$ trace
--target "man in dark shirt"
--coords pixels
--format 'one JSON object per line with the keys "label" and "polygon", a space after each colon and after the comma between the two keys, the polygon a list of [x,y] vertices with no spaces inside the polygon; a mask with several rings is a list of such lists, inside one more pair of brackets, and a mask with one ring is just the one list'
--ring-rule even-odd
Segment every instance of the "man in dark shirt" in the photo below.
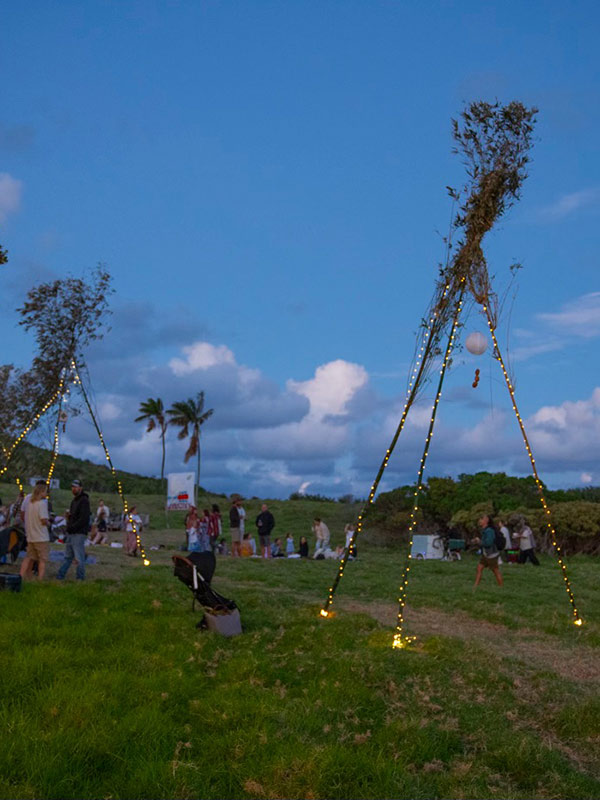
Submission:
{"label": "man in dark shirt", "polygon": [[268,509],[267,505],[263,504],[261,508],[261,512],[256,519],[256,525],[258,530],[263,558],[271,558],[270,547],[270,536],[271,532],[275,526],[275,520],[272,513]]}
{"label": "man in dark shirt", "polygon": [[72,483],[73,498],[68,516],[66,542],[65,558],[57,574],[59,581],[64,578],[74,559],[77,559],[76,579],[83,580],[85,576],[85,542],[90,526],[90,508],[89,497],[83,490],[81,481],[76,479]]}

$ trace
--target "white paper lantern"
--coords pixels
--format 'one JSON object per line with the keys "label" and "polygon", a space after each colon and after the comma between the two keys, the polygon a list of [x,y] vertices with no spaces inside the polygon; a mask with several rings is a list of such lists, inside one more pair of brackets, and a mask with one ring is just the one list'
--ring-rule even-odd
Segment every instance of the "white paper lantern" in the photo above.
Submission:
{"label": "white paper lantern", "polygon": [[465,346],[470,353],[476,355],[481,355],[486,351],[488,342],[486,337],[481,333],[476,331],[468,335],[465,341]]}

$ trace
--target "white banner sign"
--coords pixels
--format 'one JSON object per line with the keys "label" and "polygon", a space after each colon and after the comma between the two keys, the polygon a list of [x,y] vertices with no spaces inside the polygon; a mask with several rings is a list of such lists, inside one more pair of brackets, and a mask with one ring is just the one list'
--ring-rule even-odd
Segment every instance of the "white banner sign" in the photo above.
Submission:
{"label": "white banner sign", "polygon": [[192,471],[187,473],[170,473],[167,475],[168,483],[167,510],[189,510],[195,503],[194,491],[195,475]]}

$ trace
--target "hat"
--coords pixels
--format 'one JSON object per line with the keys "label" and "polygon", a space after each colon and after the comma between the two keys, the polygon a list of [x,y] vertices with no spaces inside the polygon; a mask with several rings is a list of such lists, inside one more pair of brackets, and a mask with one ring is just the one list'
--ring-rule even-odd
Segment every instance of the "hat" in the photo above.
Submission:
{"label": "hat", "polygon": [[82,488],[83,484],[82,483],[79,479],[75,479],[74,481],[73,479],[71,486],[73,487],[77,487]]}

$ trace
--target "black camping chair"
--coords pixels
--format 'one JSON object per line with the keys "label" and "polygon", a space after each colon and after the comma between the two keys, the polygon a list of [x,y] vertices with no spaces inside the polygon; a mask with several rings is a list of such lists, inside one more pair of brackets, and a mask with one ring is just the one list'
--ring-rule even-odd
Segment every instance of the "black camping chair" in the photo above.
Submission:
{"label": "black camping chair", "polygon": [[196,600],[203,607],[217,611],[225,612],[237,609],[236,603],[222,596],[211,587],[211,582],[216,566],[216,559],[212,552],[197,553],[193,552],[186,557],[176,555],[172,556],[174,567],[174,575],[186,585],[191,590],[193,595],[192,610],[195,610]]}
{"label": "black camping chair", "polygon": [[20,553],[26,546],[26,537],[23,529],[17,525],[12,525],[0,531],[0,557],[10,555],[12,563],[15,563]]}

